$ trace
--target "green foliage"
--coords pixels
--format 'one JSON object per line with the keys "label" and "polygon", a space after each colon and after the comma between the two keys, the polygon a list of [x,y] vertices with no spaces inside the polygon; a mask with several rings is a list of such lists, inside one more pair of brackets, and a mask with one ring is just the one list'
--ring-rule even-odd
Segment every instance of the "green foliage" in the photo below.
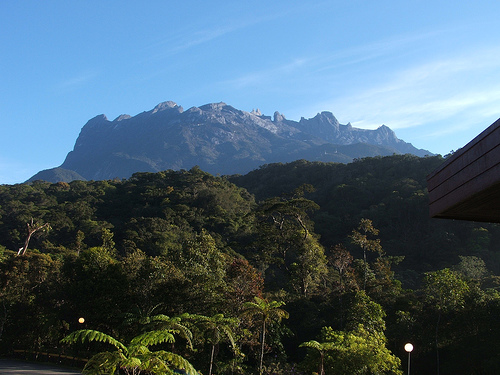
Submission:
{"label": "green foliage", "polygon": [[164,350],[150,351],[148,347],[162,343],[174,341],[172,331],[164,330],[147,332],[133,338],[128,346],[126,346],[111,336],[99,331],[91,330],[80,330],[72,333],[60,341],[68,344],[80,342],[102,342],[112,346],[116,349],[113,353],[107,351],[98,353],[91,358],[85,367],[83,373],[88,374],[111,374],[121,370],[128,374],[158,374],[173,373],[173,369],[180,369],[185,371],[189,375],[195,375],[198,373],[189,362],[181,356]]}
{"label": "green foliage", "polygon": [[465,297],[469,290],[469,287],[466,282],[462,279],[458,273],[447,268],[426,274],[425,283],[425,293],[429,304],[436,307],[440,311],[445,311],[459,307],[463,307],[465,302]]}
{"label": "green foliage", "polygon": [[[330,368],[334,359],[357,372],[354,362],[359,361],[382,373],[393,371],[370,362],[366,354],[370,349],[382,351],[374,357],[396,363],[388,350],[406,359],[402,346],[410,340],[415,346],[415,373],[435,373],[438,350],[441,373],[495,373],[499,365],[500,305],[500,225],[429,219],[425,176],[442,162],[442,157],[421,158],[405,155],[362,159],[350,164],[298,162],[268,165],[245,176],[215,177],[200,170],[139,173],[124,181],[77,181],[53,184],[40,181],[27,185],[0,186],[0,350],[3,355],[14,349],[56,352],[60,338],[82,327],[76,320],[83,315],[86,327],[108,333],[123,343],[142,335],[144,341],[133,345],[139,354],[123,358],[116,349],[97,355],[87,368],[103,372],[102,361],[138,366],[162,366],[153,353],[160,355],[165,347],[209,372],[208,360],[213,348],[217,373],[291,372],[306,352],[300,343],[337,343],[335,351],[325,350]],[[188,318],[201,315],[208,319],[241,317],[240,324],[231,327],[234,348],[221,331],[218,340]],[[50,224],[51,230],[34,232],[25,256],[15,256],[26,240],[26,228],[33,217],[33,225]],[[318,371],[320,351],[308,348],[308,371]],[[328,342],[319,332],[326,326],[333,331]],[[94,341],[97,352],[113,345]],[[143,332],[164,331],[164,336],[149,335]],[[268,307],[280,314],[262,314]],[[259,204],[249,192],[255,193]]]}
{"label": "green foliage", "polygon": [[289,313],[280,307],[286,304],[282,301],[271,301],[258,297],[254,297],[254,302],[247,302],[243,304],[243,308],[241,314],[243,317],[247,316],[256,317],[256,322],[261,324],[261,347],[259,371],[261,374],[263,370],[263,362],[266,334],[267,325],[274,321],[280,322],[283,318],[287,319],[289,317]]}
{"label": "green foliage", "polygon": [[307,198],[319,205],[320,209],[311,214],[315,232],[321,236],[321,243],[327,249],[343,242],[355,258],[362,258],[362,249],[349,245],[346,240],[359,223],[362,218],[369,219],[380,232],[379,239],[387,256],[405,256],[404,260],[395,269],[398,279],[402,281],[404,287],[418,288],[425,272],[451,267],[459,262],[458,256],[481,256],[488,268],[498,274],[500,270],[500,257],[496,256],[500,243],[500,229],[499,225],[429,219],[426,176],[438,167],[444,161],[441,156],[420,158],[410,155],[394,155],[389,157],[365,158],[349,164],[297,161],[286,164],[271,164],[242,176],[235,176],[230,180],[254,193],[258,201],[280,196],[306,183],[315,186],[315,192],[308,193]]}
{"label": "green foliage", "polygon": [[366,331],[361,324],[356,330],[350,331],[334,331],[329,327],[325,327],[322,333],[324,340],[328,350],[325,354],[325,373],[344,374],[387,374],[402,375],[401,366],[401,361],[386,348],[386,339],[382,332],[377,331],[371,332]]}
{"label": "green foliage", "polygon": [[239,323],[239,320],[235,318],[226,317],[222,314],[217,314],[209,317],[201,315],[191,316],[190,318],[193,322],[196,328],[201,332],[201,336],[203,337],[205,342],[209,343],[211,347],[210,361],[208,374],[211,375],[213,367],[215,354],[215,349],[222,341],[228,341],[233,349],[234,351],[236,347],[233,331]]}
{"label": "green foliage", "polygon": [[57,336],[61,327],[60,323],[61,307],[64,297],[60,292],[59,282],[62,262],[56,258],[34,251],[27,252],[24,256],[17,256],[16,253],[7,251],[5,260],[0,263],[0,341],[3,351],[18,347],[37,350],[46,345],[54,345],[58,340]]}
{"label": "green foliage", "polygon": [[363,218],[360,222],[357,230],[353,230],[352,235],[350,236],[352,243],[361,248],[363,252],[364,270],[363,289],[366,289],[366,285],[368,274],[367,251],[376,252],[380,255],[378,256],[382,255],[382,249],[379,238],[371,239],[367,235],[378,235],[379,233],[378,229],[374,228],[371,220]]}
{"label": "green foliage", "polygon": [[386,314],[381,305],[375,302],[363,291],[359,291],[355,295],[354,299],[349,309],[346,328],[348,330],[356,330],[359,325],[362,325],[366,331],[370,333],[377,332],[383,332],[385,329],[385,320]]}
{"label": "green foliage", "polygon": [[180,316],[172,317],[167,316],[163,314],[156,315],[151,317],[148,317],[141,322],[144,324],[148,324],[158,329],[169,332],[170,331],[176,332],[179,336],[186,340],[188,344],[191,349],[193,348],[192,339],[193,341],[193,334],[189,328],[185,325],[184,320],[188,320],[192,317],[187,313]]}
{"label": "green foliage", "polygon": [[327,261],[323,248],[320,243],[311,236],[309,236],[303,240],[302,245],[298,250],[295,262],[292,263],[290,267],[290,282],[295,290],[303,296],[307,297],[320,291],[320,288],[328,272],[327,265]]}
{"label": "green foliage", "polygon": [[72,333],[60,341],[63,343],[68,343],[83,342],[87,341],[91,342],[93,341],[107,343],[113,346],[117,349],[121,351],[126,353],[128,350],[122,343],[110,336],[104,333],[98,331],[92,330],[79,330]]}
{"label": "green foliage", "polygon": [[304,347],[308,348],[313,349],[318,352],[320,356],[319,367],[319,372],[318,370],[319,375],[323,375],[325,374],[324,367],[324,357],[326,352],[334,349],[334,345],[332,342],[328,342],[320,343],[319,342],[315,340],[310,340],[312,341],[305,342],[299,345],[299,347]]}

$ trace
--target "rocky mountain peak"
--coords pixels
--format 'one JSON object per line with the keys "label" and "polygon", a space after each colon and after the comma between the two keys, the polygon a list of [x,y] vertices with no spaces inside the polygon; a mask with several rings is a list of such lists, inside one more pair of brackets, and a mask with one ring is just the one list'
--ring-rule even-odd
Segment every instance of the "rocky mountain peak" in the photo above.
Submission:
{"label": "rocky mountain peak", "polygon": [[118,122],[124,120],[130,119],[131,117],[131,116],[127,114],[123,114],[119,116],[112,121],[114,122]]}
{"label": "rocky mountain peak", "polygon": [[106,115],[104,114],[100,114],[89,120],[88,123],[98,122],[109,121]]}
{"label": "rocky mountain peak", "polygon": [[281,122],[287,119],[285,117],[283,114],[281,114],[277,111],[275,112],[274,113],[273,118],[273,122]]}
{"label": "rocky mountain peak", "polygon": [[317,114],[314,118],[315,119],[319,122],[330,124],[334,126],[338,126],[339,125],[339,121],[336,118],[331,112],[324,111],[322,112]]}
{"label": "rocky mountain peak", "polygon": [[98,115],[89,120],[88,121],[84,127],[89,129],[92,128],[99,127],[109,122],[108,118],[103,114],[99,115]]}
{"label": "rocky mountain peak", "polygon": [[395,140],[399,140],[396,135],[394,131],[385,125],[382,125],[376,129],[376,132],[382,135],[386,138],[394,141]]}
{"label": "rocky mountain peak", "polygon": [[158,103],[160,104],[156,105],[152,111],[152,114],[154,114],[158,112],[170,109],[179,108],[179,107],[175,102],[171,101],[165,101],[167,102]]}
{"label": "rocky mountain peak", "polygon": [[421,157],[430,153],[425,150],[418,150],[410,144],[398,139],[393,131],[384,125],[375,130],[360,129],[347,125],[341,125],[331,112],[322,112],[309,119],[303,118],[299,121],[287,120],[284,115],[276,111],[273,117],[263,115],[258,109],[249,113],[220,102],[189,108],[186,112],[172,100],[158,104],[153,110],[133,116],[121,115],[111,123],[105,115],[96,116],[83,127],[73,149],[59,168],[66,170],[64,174],[57,172],[53,176],[80,176],[85,179],[96,180],[130,177],[134,172],[155,172],[170,169],[189,169],[197,165],[204,171],[214,174],[225,174],[246,173],[264,164],[279,162],[289,162],[299,159],[341,162],[348,162],[356,158],[397,153],[411,153]]}
{"label": "rocky mountain peak", "polygon": [[218,102],[220,103],[212,103],[204,105],[200,107],[199,108],[203,111],[219,111],[223,109],[223,108],[227,106],[227,104],[223,102]]}

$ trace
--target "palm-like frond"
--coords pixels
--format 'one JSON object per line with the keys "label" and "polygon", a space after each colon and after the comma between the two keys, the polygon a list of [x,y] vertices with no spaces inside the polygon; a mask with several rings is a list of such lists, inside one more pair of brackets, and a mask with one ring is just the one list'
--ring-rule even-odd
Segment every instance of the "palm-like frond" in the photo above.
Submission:
{"label": "palm-like frond", "polygon": [[143,362],[140,358],[133,356],[135,357],[130,357],[123,360],[120,365],[122,367],[131,369],[138,368],[142,368]]}
{"label": "palm-like frond", "polygon": [[306,347],[315,349],[319,351],[323,350],[322,349],[322,345],[317,341],[313,340],[310,341],[301,343],[299,346],[300,347]]}
{"label": "palm-like frond", "polygon": [[130,344],[128,348],[129,356],[142,356],[147,355],[151,352],[150,351],[147,346],[146,346],[139,344]]}
{"label": "palm-like frond", "polygon": [[92,375],[111,374],[115,373],[123,359],[125,358],[122,353],[116,351],[114,352],[102,352],[97,354],[90,358],[90,359],[85,366],[82,373],[86,375]]}
{"label": "palm-like frond", "polygon": [[240,321],[236,318],[225,317],[223,314],[216,314],[216,315],[209,317],[201,315],[197,315],[194,319],[195,323],[205,331],[208,339],[213,343],[211,344],[217,344],[221,341],[223,336],[225,336],[234,348],[235,344],[232,328],[237,326]]}
{"label": "palm-like frond", "polygon": [[175,342],[174,333],[177,333],[178,331],[167,329],[163,329],[165,330],[150,331],[142,334],[132,339],[131,345],[135,345],[140,344],[140,345],[149,346],[158,344],[166,342],[171,343]]}
{"label": "palm-like frond", "polygon": [[192,343],[193,335],[190,329],[185,325],[180,322],[185,319],[189,318],[191,315],[186,313],[179,316],[174,317],[170,317],[166,315],[160,314],[151,317],[149,322],[155,324],[155,328],[168,329],[176,330],[182,338],[186,339],[190,348],[193,349]]}
{"label": "palm-like frond", "polygon": [[182,320],[181,317],[170,317],[166,315],[162,314],[157,314],[159,315],[152,316],[150,320],[153,322],[163,322],[171,324],[181,323],[179,322]]}
{"label": "palm-like frond", "polygon": [[271,307],[271,309],[269,312],[269,316],[271,319],[275,319],[279,321],[280,321],[283,319],[288,319],[289,317],[289,313],[286,311],[280,308],[276,307],[275,308]]}
{"label": "palm-like frond", "polygon": [[185,359],[181,356],[170,352],[164,351],[158,351],[151,353],[157,358],[170,364],[172,368],[178,369],[182,369],[186,371],[187,375],[198,375],[198,373],[191,364],[190,362]]}
{"label": "palm-like frond", "polygon": [[236,346],[232,330],[230,330],[232,329],[228,326],[223,325],[219,327],[219,329],[227,338],[231,344],[231,346],[234,348]]}
{"label": "palm-like frond", "polygon": [[95,355],[91,358],[85,367],[83,373],[89,375],[100,375],[113,374],[121,368],[136,373],[140,373],[144,371],[151,374],[173,374],[174,369],[184,369],[188,375],[197,375],[197,372],[191,364],[181,356],[176,354],[164,351],[151,352],[148,348],[149,346],[165,342],[173,343],[175,341],[173,334],[178,331],[165,329],[156,331],[147,332],[134,338],[131,342],[128,348],[112,337],[99,331],[89,330],[82,330],[74,332],[60,341],[66,343],[93,341],[108,343],[114,346],[117,350],[113,352],[102,352]]}
{"label": "palm-like frond", "polygon": [[260,316],[263,321],[273,320],[275,319],[279,321],[284,318],[289,318],[289,313],[280,307],[286,304],[282,301],[270,301],[258,297],[254,297],[254,301],[244,302],[241,316],[252,316],[256,315]]}
{"label": "palm-like frond", "polygon": [[121,342],[108,335],[104,333],[99,331],[86,329],[87,330],[79,330],[72,333],[60,341],[66,343],[73,343],[77,342],[94,341],[106,343],[110,344],[126,353],[128,349]]}
{"label": "palm-like frond", "polygon": [[138,306],[133,307],[131,312],[123,313],[124,321],[124,325],[131,325],[136,323],[145,324],[150,323],[153,317],[152,315],[157,308],[161,307],[164,303],[160,303],[146,310],[142,309]]}
{"label": "palm-like frond", "polygon": [[154,353],[152,355],[144,357],[141,366],[141,370],[147,371],[148,373],[157,374],[172,374],[174,373],[170,366],[167,362],[160,358]]}

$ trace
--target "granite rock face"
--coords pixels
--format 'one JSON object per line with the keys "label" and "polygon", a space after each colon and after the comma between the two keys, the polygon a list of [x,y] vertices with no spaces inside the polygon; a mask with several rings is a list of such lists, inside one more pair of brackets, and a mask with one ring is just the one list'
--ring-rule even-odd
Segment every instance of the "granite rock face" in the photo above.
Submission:
{"label": "granite rock face", "polygon": [[[300,159],[341,162],[346,163],[356,158],[397,153],[409,153],[419,156],[432,155],[429,151],[418,149],[396,137],[395,133],[385,125],[375,130],[353,128],[350,124],[341,125],[331,112],[323,112],[310,119],[302,118],[299,122],[289,120],[282,114],[275,112],[272,118],[261,114],[260,110],[242,111],[224,103],[212,103],[186,110],[172,101],[158,104],[154,109],[134,116],[121,115],[111,122],[105,115],[99,115],[88,121],[82,129],[73,149],[59,168],[76,173],[70,176],[79,176],[88,180],[98,180],[129,177],[136,172],[154,172],[171,169],[189,169],[197,165],[204,171],[214,174],[244,174],[264,164],[279,162],[288,162]],[[35,181],[38,174],[29,179]],[[45,172],[44,177],[50,175]]]}

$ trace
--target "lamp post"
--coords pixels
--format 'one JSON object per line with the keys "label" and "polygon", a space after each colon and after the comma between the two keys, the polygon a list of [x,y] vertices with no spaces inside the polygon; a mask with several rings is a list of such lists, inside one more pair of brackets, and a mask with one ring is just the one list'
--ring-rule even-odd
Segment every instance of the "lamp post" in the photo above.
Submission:
{"label": "lamp post", "polygon": [[408,352],[408,375],[410,375],[410,355],[413,349],[413,345],[410,343],[406,343],[404,347],[405,351]]}

